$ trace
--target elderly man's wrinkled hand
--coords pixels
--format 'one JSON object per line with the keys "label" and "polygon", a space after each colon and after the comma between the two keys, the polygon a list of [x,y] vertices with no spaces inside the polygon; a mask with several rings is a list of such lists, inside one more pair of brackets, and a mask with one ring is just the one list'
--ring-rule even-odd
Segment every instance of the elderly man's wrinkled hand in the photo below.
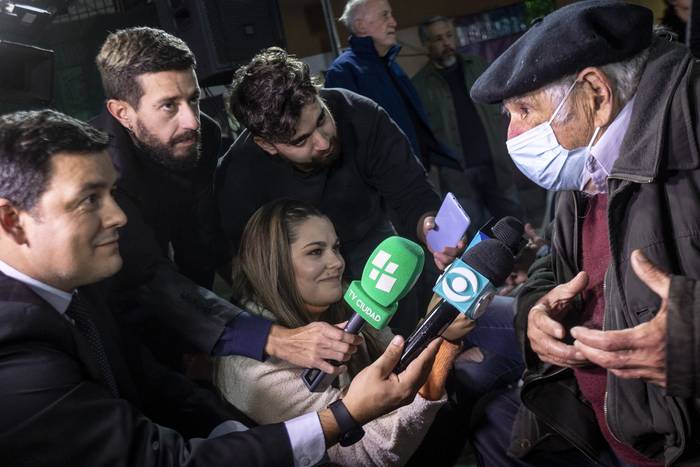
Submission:
{"label": "elderly man's wrinkled hand", "polygon": [[631,260],[633,269],[640,279],[662,299],[661,306],[652,320],[629,329],[614,331],[601,331],[578,327],[573,328],[571,332],[575,339],[575,347],[593,363],[607,369],[620,378],[639,378],[665,388],[666,384],[665,362],[666,358],[666,334],[668,310],[668,296],[670,285],[670,276],[654,265],[637,249],[632,255]]}
{"label": "elderly man's wrinkled hand", "polygon": [[528,316],[527,335],[532,349],[543,362],[571,368],[584,366],[590,363],[573,345],[569,345],[563,342],[565,335],[565,329],[559,321],[568,310],[572,299],[578,294],[585,289],[589,278],[585,272],[581,272],[570,281],[556,287],[538,301],[536,305],[532,307]]}

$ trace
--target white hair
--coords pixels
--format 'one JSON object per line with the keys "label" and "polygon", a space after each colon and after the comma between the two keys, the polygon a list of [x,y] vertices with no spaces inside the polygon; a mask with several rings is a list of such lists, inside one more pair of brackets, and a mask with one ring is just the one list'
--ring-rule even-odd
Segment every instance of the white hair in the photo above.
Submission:
{"label": "white hair", "polygon": [[370,0],[349,0],[346,4],[344,8],[343,13],[339,19],[354,35],[354,24],[355,20],[359,18],[362,7]]}
{"label": "white hair", "polygon": [[[631,58],[624,61],[611,63],[598,68],[610,79],[615,96],[623,107],[632,98],[636,91],[647,61],[649,54],[648,47]],[[576,78],[576,74],[572,74],[547,85],[542,90],[549,100],[557,105],[561,102],[569,88],[572,86]],[[553,122],[560,123],[564,122],[567,118],[569,114],[568,110],[571,109],[572,101],[568,100],[563,109],[560,110]]]}

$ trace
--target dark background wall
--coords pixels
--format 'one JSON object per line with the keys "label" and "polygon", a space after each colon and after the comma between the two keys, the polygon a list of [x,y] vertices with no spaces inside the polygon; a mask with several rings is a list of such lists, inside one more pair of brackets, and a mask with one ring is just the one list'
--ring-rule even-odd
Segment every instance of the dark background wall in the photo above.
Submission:
{"label": "dark background wall", "polygon": [[[99,112],[104,100],[99,75],[94,62],[96,54],[109,32],[122,28],[137,25],[153,26],[158,27],[158,18],[154,5],[143,2],[132,2],[134,5],[116,14],[105,14],[92,16],[74,21],[51,23],[41,34],[29,37],[13,36],[8,38],[19,42],[27,42],[40,47],[53,50],[55,54],[53,81],[53,100],[51,106],[73,116],[83,119],[88,119]],[[0,100],[0,113],[31,108],[46,107],[42,104],[8,103]],[[0,39],[8,39],[1,34],[0,30]]]}
{"label": "dark background wall", "polygon": [[[121,10],[117,13],[97,15],[75,21],[52,24],[41,34],[31,37],[32,44],[55,50],[55,67],[53,81],[53,107],[80,118],[87,119],[100,111],[104,100],[94,58],[101,44],[109,32],[124,27],[139,25],[159,26],[158,15],[154,3],[144,0],[117,0],[113,3]],[[392,5],[399,27],[399,38],[406,46],[402,64],[411,75],[426,61],[421,55],[422,50],[415,33],[416,27],[424,17],[438,14],[455,17],[483,11],[517,3],[516,0],[417,0],[393,0]],[[331,48],[325,24],[320,0],[278,0],[288,50],[303,58],[331,52]],[[641,0],[634,2],[648,6],[654,10],[658,19],[663,12],[663,0]],[[0,113],[41,105],[9,103],[0,101]],[[342,13],[345,0],[332,0],[333,13],[336,18]],[[339,36],[345,47],[348,33],[344,27],[337,22]],[[568,0],[556,0],[557,5],[565,4]],[[7,39],[0,28],[0,40]],[[87,5],[91,0],[83,0]]]}
{"label": "dark background wall", "polygon": [[[330,44],[324,23],[321,2],[317,0],[282,0],[279,5],[284,19],[288,45],[291,50],[301,57],[331,51]],[[438,14],[451,17],[487,10],[519,2],[515,0],[432,0],[428,2],[421,0],[394,0],[391,4],[400,29],[416,26],[426,17]],[[336,18],[340,16],[346,0],[332,0],[333,11]],[[348,32],[342,24],[338,23],[338,33],[344,46],[347,45]]]}
{"label": "dark background wall", "polygon": [[97,114],[101,109],[104,98],[99,75],[95,65],[95,56],[110,31],[114,31],[126,27],[137,25],[158,27],[158,18],[153,5],[143,5],[119,14],[96,16],[75,22],[52,24],[46,38],[47,45],[56,52],[56,75],[54,83],[54,99],[55,107],[78,118],[88,119]]}

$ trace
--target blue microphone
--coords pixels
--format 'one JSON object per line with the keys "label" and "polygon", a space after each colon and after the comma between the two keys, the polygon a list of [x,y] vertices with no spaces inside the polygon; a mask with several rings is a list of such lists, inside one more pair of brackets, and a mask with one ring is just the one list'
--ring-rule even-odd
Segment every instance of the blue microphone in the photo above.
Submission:
{"label": "blue microphone", "polygon": [[394,369],[394,373],[400,373],[411,363],[434,338],[439,337],[461,312],[474,321],[483,314],[496,293],[496,287],[501,286],[514,268],[514,257],[522,242],[523,225],[516,218],[504,218],[493,227],[494,235],[508,242],[493,238],[480,239],[467,249],[461,258],[456,260],[449,266],[438,280],[433,290],[441,299],[430,311],[425,319],[407,340],[401,359]]}

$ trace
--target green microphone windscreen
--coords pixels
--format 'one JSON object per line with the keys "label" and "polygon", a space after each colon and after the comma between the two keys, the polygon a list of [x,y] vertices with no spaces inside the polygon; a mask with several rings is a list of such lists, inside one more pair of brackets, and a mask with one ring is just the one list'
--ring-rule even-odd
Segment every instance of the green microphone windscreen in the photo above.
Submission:
{"label": "green microphone windscreen", "polygon": [[381,305],[388,306],[404,297],[414,285],[422,270],[424,262],[424,256],[423,249],[415,243],[402,237],[392,236],[381,242],[375,249],[364,268],[361,280],[362,288],[368,296]]}
{"label": "green microphone windscreen", "polygon": [[381,242],[375,249],[365,265],[361,280],[352,282],[344,296],[351,309],[376,329],[381,329],[386,326],[398,307],[398,301],[406,295],[414,285],[422,270],[424,262],[424,256],[423,249],[415,243],[402,237],[392,236]]}

